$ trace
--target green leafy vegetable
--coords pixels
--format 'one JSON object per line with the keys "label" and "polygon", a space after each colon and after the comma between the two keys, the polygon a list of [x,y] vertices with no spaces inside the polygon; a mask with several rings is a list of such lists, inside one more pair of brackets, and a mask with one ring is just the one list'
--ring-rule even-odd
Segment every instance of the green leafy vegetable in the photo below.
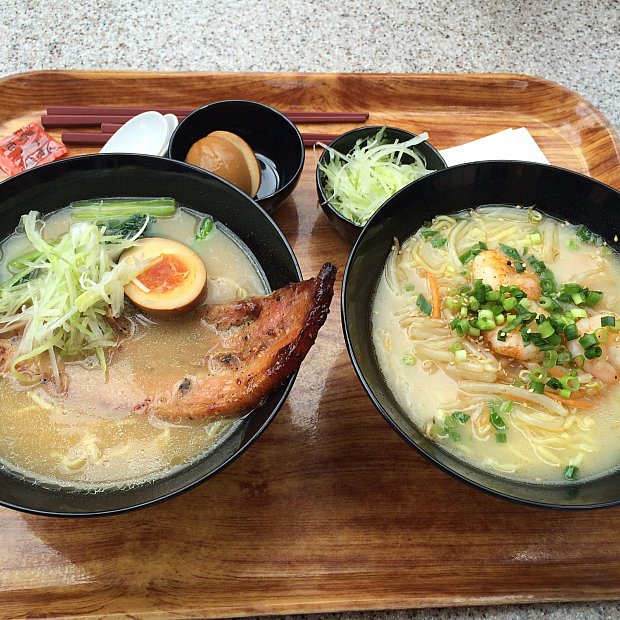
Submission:
{"label": "green leafy vegetable", "polygon": [[104,199],[76,201],[71,204],[73,220],[102,220],[118,218],[126,218],[138,214],[145,214],[156,217],[165,217],[175,215],[177,204],[173,198],[137,198],[133,199],[103,198]]}
{"label": "green leafy vegetable", "polygon": [[143,234],[149,223],[155,218],[151,218],[147,213],[137,213],[123,220],[111,220],[106,223],[106,235],[111,236],[116,236],[127,239],[132,238],[137,238]]}
{"label": "green leafy vegetable", "polygon": [[[321,174],[325,195],[332,206],[346,218],[358,225],[364,225],[373,214],[387,199],[405,186],[432,171],[427,169],[424,157],[414,147],[427,139],[428,135],[424,133],[404,142],[389,142],[385,136],[385,127],[367,139],[359,139],[349,153],[343,154],[329,147],[325,147],[329,156],[322,160],[330,159],[325,163],[319,162],[318,167]],[[413,163],[404,163],[403,159],[410,159]]]}

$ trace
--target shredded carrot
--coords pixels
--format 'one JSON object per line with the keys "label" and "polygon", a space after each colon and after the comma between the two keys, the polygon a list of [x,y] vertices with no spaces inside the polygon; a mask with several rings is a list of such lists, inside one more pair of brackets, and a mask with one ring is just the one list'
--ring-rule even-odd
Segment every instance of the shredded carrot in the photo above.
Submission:
{"label": "shredded carrot", "polygon": [[547,369],[549,375],[554,376],[552,377],[560,378],[562,377],[566,374],[555,367],[552,367]]}
{"label": "shredded carrot", "polygon": [[596,407],[592,404],[582,400],[570,398],[570,399],[563,398],[553,393],[549,393],[545,392],[545,395],[565,405],[581,409],[590,410]]}
{"label": "shredded carrot", "polygon": [[440,318],[440,294],[438,285],[437,280],[433,274],[429,272],[426,273],[427,279],[431,299],[432,311],[432,318],[436,319]]}

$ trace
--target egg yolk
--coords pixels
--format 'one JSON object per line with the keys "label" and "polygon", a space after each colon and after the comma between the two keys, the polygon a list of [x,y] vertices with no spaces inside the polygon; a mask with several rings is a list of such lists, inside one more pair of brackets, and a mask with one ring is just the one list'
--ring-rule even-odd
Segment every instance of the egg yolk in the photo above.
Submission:
{"label": "egg yolk", "polygon": [[162,254],[157,262],[139,275],[138,280],[147,288],[152,292],[160,294],[168,292],[182,285],[190,274],[190,270],[187,264],[177,256],[172,254]]}

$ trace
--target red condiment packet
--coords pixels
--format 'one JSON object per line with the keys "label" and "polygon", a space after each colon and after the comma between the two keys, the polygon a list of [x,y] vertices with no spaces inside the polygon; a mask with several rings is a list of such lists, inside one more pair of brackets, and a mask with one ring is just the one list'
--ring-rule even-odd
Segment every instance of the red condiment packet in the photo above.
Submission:
{"label": "red condiment packet", "polygon": [[11,135],[0,140],[0,168],[9,175],[13,175],[39,165],[53,161],[62,157],[67,154],[68,150],[63,144],[55,140],[35,121],[19,129]]}

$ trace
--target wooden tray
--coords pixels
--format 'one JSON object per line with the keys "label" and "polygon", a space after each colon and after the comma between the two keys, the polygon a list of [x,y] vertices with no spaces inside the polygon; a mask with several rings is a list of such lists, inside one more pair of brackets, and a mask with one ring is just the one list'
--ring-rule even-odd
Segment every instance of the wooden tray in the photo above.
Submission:
{"label": "wooden tray", "polygon": [[[556,512],[528,508],[486,496],[447,476],[415,453],[388,426],[367,399],[352,369],[341,334],[339,300],[336,296],[328,322],[302,369],[286,405],[256,444],[234,464],[201,487],[156,507],[111,518],[85,519],[50,519],[0,509],[0,617],[28,616],[165,618],[242,616],[278,613],[619,598],[620,590],[620,511]],[[619,142],[603,116],[578,96],[553,83],[522,75],[179,74],[96,72],[40,72],[8,77],[0,82],[0,136],[38,117],[47,105],[60,103],[195,107],[218,99],[251,98],[285,109],[370,111],[369,124],[388,123],[415,131],[428,130],[434,146],[445,148],[510,127],[527,127],[552,163],[581,171],[620,189]],[[293,245],[306,275],[314,273],[327,258],[343,269],[350,247],[332,230],[317,204],[314,183],[315,157],[309,148],[303,176],[296,192],[274,217]],[[322,128],[333,133],[351,128],[344,125]]]}

